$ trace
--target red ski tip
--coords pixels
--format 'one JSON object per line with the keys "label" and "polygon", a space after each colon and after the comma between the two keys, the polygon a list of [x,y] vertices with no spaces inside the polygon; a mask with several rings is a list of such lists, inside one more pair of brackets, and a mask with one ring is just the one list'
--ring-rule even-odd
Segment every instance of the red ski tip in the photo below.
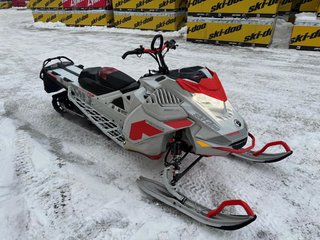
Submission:
{"label": "red ski tip", "polygon": [[242,206],[248,215],[254,217],[255,215],[253,211],[247,203],[242,200],[227,200],[223,202],[215,209],[211,210],[207,213],[207,217],[211,218],[221,213],[226,206],[234,206],[239,205],[237,206]]}

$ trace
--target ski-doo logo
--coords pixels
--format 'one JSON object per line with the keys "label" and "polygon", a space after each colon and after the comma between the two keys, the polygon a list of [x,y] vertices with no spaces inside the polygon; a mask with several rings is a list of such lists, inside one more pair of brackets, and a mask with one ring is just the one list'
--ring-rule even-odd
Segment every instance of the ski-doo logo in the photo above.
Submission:
{"label": "ski-doo logo", "polygon": [[37,0],[32,4],[32,8],[36,7],[39,3],[43,1],[44,0]]}
{"label": "ski-doo logo", "polygon": [[99,17],[95,18],[91,21],[91,25],[93,25],[102,20],[106,18],[108,16],[105,14],[100,15]]}
{"label": "ski-doo logo", "polygon": [[40,21],[44,16],[45,15],[41,14],[36,17],[34,19],[35,22]]}
{"label": "ski-doo logo", "polygon": [[117,8],[126,3],[130,1],[131,0],[119,0],[121,1],[117,1],[115,4],[115,8]]}
{"label": "ski-doo logo", "polygon": [[310,39],[320,38],[320,30],[317,30],[317,31],[310,34],[309,32],[308,32],[303,35],[299,34],[299,35],[291,39],[291,43],[293,43],[291,44],[305,41],[308,39],[312,40]]}
{"label": "ski-doo logo", "polygon": [[226,29],[222,29],[218,31],[214,31],[216,32],[210,34],[209,37],[209,39],[217,38],[223,36],[221,35],[226,35],[236,32],[240,31],[242,28],[242,24],[240,25],[232,27],[233,26],[231,26]]}
{"label": "ski-doo logo", "polygon": [[214,12],[222,9],[228,6],[230,6],[243,1],[244,0],[225,0],[222,2],[220,2],[215,5],[214,4],[211,8],[211,12]]}
{"label": "ski-doo logo", "polygon": [[266,7],[271,6],[275,4],[278,4],[279,0],[264,0],[263,2],[259,2],[254,5],[250,6],[248,11],[249,13],[252,12],[257,11]]}
{"label": "ski-doo logo", "polygon": [[176,0],[167,0],[163,1],[163,2],[159,4],[159,8],[162,8],[168,5],[176,2]]}
{"label": "ski-doo logo", "polygon": [[167,26],[176,22],[176,17],[174,18],[172,18],[165,21],[161,22],[156,25],[156,30],[161,28],[165,26]]}
{"label": "ski-doo logo", "polygon": [[82,16],[77,19],[76,18],[75,24],[77,25],[88,18],[89,16],[90,15],[86,14]]}
{"label": "ski-doo logo", "polygon": [[293,2],[293,0],[282,0],[281,5],[285,5]]}
{"label": "ski-doo logo", "polygon": [[125,17],[115,22],[115,26],[117,26],[125,23],[131,20],[133,18],[130,16],[126,16],[128,17]]}
{"label": "ski-doo logo", "polygon": [[57,0],[49,0],[49,1],[45,3],[45,7],[47,7],[51,4]]}
{"label": "ski-doo logo", "polygon": [[113,26],[114,24],[114,19],[112,18],[108,20],[107,25],[108,26]]}
{"label": "ski-doo logo", "polygon": [[143,6],[153,1],[151,0],[143,0],[139,1],[136,5],[136,8],[142,7]]}
{"label": "ski-doo logo", "polygon": [[245,37],[244,42],[252,41],[257,39],[269,36],[273,35],[272,34],[272,30],[271,28],[263,32],[261,31],[254,33],[251,34]]}
{"label": "ski-doo logo", "polygon": [[61,19],[61,22],[64,22],[71,19],[73,15],[74,14],[68,14],[66,17]]}
{"label": "ski-doo logo", "polygon": [[146,18],[137,22],[134,24],[134,28],[137,28],[152,21],[153,21],[154,18],[153,17],[150,17]]}
{"label": "ski-doo logo", "polygon": [[194,1],[190,1],[190,5],[193,6],[194,6],[201,3],[207,1],[205,0],[192,0]]}
{"label": "ski-doo logo", "polygon": [[191,33],[205,29],[207,25],[208,24],[204,23],[202,24],[193,26],[192,28],[188,28],[187,33],[193,32]]}
{"label": "ski-doo logo", "polygon": [[195,113],[191,115],[203,123],[207,126],[217,131],[221,130],[220,129],[220,127],[215,123],[208,118],[203,115],[204,114]]}
{"label": "ski-doo logo", "polygon": [[46,22],[51,22],[58,17],[56,16],[58,15],[55,14],[51,15],[47,20],[46,18]]}

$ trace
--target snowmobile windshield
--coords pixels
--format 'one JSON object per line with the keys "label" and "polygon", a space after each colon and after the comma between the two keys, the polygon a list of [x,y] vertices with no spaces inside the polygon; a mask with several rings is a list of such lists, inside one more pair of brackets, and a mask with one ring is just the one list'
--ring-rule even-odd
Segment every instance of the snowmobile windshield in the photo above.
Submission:
{"label": "snowmobile windshield", "polygon": [[227,113],[232,111],[232,107],[230,103],[227,101],[222,101],[211,97],[201,93],[194,93],[192,98],[194,102],[195,102],[206,112],[210,115],[210,116],[219,118],[221,116],[227,114]]}

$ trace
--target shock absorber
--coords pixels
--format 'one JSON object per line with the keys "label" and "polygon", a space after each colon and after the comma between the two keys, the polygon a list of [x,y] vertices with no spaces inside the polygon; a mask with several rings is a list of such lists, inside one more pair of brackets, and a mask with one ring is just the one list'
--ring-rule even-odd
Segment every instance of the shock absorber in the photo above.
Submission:
{"label": "shock absorber", "polygon": [[[179,166],[182,159],[181,156],[183,153],[185,144],[182,140],[182,131],[177,131],[172,139],[169,140],[169,144],[168,151],[165,158],[165,165],[167,166],[172,165],[178,170],[179,170]],[[171,155],[171,159],[169,162],[168,159],[169,153]]]}

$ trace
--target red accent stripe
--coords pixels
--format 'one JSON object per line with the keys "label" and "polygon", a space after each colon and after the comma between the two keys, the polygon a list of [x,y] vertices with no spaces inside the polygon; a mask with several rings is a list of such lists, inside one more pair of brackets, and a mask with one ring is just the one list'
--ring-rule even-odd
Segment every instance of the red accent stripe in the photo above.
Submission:
{"label": "red accent stripe", "polygon": [[149,124],[148,124],[146,120],[141,120],[143,121],[136,122],[131,124],[131,127],[129,137],[132,140],[138,140],[142,139],[143,134],[144,134],[150,137],[157,135],[163,132],[162,130],[156,128]]}
{"label": "red accent stripe", "polygon": [[187,119],[182,119],[178,120],[174,120],[163,122],[167,125],[175,129],[180,129],[189,127],[194,123],[191,120]]}
{"label": "red accent stripe", "polygon": [[215,209],[211,210],[207,213],[207,217],[211,218],[221,213],[223,209],[227,206],[233,206],[237,205],[243,207],[247,214],[250,216],[254,217],[255,215],[253,211],[247,203],[241,200],[227,200],[223,202]]}
{"label": "red accent stripe", "polygon": [[240,131],[235,131],[237,132],[233,132],[226,135],[227,136],[232,136],[236,135],[240,133]]}

